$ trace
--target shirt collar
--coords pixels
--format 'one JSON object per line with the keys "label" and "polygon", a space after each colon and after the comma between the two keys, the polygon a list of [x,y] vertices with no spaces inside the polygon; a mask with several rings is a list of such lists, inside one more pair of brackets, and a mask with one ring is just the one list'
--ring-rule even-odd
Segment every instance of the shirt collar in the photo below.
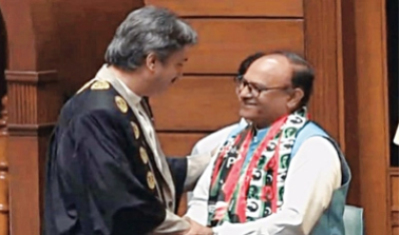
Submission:
{"label": "shirt collar", "polygon": [[105,80],[111,83],[116,90],[123,95],[126,100],[130,103],[134,105],[138,105],[141,101],[142,97],[141,97],[133,92],[122,80],[115,75],[109,67],[105,63],[99,71],[96,76],[96,79],[101,80]]}

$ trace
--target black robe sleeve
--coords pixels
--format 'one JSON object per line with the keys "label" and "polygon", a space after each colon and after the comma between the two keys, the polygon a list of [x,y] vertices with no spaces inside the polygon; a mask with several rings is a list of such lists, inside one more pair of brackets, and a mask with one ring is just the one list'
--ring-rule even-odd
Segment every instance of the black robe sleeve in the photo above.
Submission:
{"label": "black robe sleeve", "polygon": [[127,235],[138,234],[145,234],[153,230],[164,221],[166,214],[165,208],[149,189],[144,176],[136,174],[133,158],[140,156],[129,156],[129,144],[126,137],[126,133],[123,119],[112,113],[104,111],[95,111],[78,118],[73,123],[71,137],[75,142],[74,159],[69,175],[73,183],[74,191],[80,193],[75,197],[78,210],[78,214],[82,215],[82,226],[94,227],[93,234]]}
{"label": "black robe sleeve", "polygon": [[[188,162],[187,158],[174,158],[168,157],[167,160],[172,176],[174,182],[176,194],[176,202],[175,200],[176,205],[179,205],[181,197],[184,192],[184,187],[186,179]],[[177,213],[178,207],[176,207],[176,209],[175,213]]]}

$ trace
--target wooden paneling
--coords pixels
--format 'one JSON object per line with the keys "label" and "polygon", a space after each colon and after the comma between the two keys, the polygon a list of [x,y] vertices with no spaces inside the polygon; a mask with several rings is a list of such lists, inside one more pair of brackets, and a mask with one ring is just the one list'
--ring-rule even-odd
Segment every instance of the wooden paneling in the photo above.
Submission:
{"label": "wooden paneling", "polygon": [[158,136],[161,143],[161,146],[164,152],[167,156],[176,157],[182,157],[186,156],[190,154],[195,143],[206,135],[207,134],[195,133],[167,133],[159,132]]}
{"label": "wooden paneling", "polygon": [[[11,208],[12,235],[25,234],[41,234],[41,217],[43,206],[43,196],[42,192],[44,191],[43,184],[44,183],[43,179],[45,164],[44,160],[47,147],[49,132],[43,136],[35,135],[31,134],[31,136],[9,136],[9,148],[15,151],[8,151],[9,162],[10,168],[9,172],[12,177],[10,177],[10,182]],[[27,233],[27,228],[30,231]]]}
{"label": "wooden paneling", "polygon": [[369,0],[367,1],[355,1],[356,17],[357,62],[358,88],[359,115],[358,117],[360,149],[360,168],[363,174],[361,180],[362,201],[365,212],[366,231],[371,234],[381,234],[390,232],[388,213],[390,207],[385,203],[375,203],[378,201],[387,202],[389,191],[388,184],[387,171],[389,163],[389,151],[388,144],[390,140],[388,137],[388,116],[386,58],[386,34],[384,21],[385,17],[385,1]]}
{"label": "wooden paneling", "polygon": [[11,230],[13,235],[31,234],[40,235],[40,207],[39,192],[43,190],[39,188],[39,182],[38,149],[38,145],[37,138],[33,136],[29,137],[9,136],[9,148],[15,151],[8,151],[10,170],[10,180],[11,210],[10,216],[12,224]]}
{"label": "wooden paneling", "polygon": [[6,77],[8,84],[8,128],[10,135],[9,139],[8,154],[10,169],[10,195],[12,199],[10,202],[11,214],[11,228],[13,235],[26,234],[28,228],[31,234],[40,234],[41,219],[43,202],[42,198],[43,186],[44,163],[45,153],[47,146],[47,141],[40,141],[44,138],[48,137],[55,121],[61,104],[61,97],[52,95],[56,90],[54,87],[57,81],[55,71],[37,71],[33,72],[19,71],[6,71]]}
{"label": "wooden paneling", "polygon": [[350,150],[352,154],[347,156],[355,159],[350,161],[356,181],[352,181],[352,187],[359,187],[357,197],[365,211],[365,226],[368,234],[391,234],[390,217],[390,198],[389,175],[387,171],[389,164],[389,148],[388,127],[387,88],[386,59],[385,0],[366,0],[360,1],[354,0],[342,1],[343,48],[344,82],[346,119],[346,140],[346,151]]}
{"label": "wooden paneling", "polygon": [[[18,125],[32,125],[45,123],[46,124],[55,122],[58,116],[59,108],[62,104],[60,95],[57,89],[57,73],[54,71],[39,71],[35,72],[15,71],[7,71],[5,72],[8,83],[8,101],[9,105],[8,116],[8,123],[13,126]],[[50,99],[52,102],[47,103]]]}
{"label": "wooden paneling", "polygon": [[7,97],[5,96],[1,99],[2,103],[0,110],[0,235],[9,235],[9,196],[8,184],[9,186],[8,161],[7,151],[8,145],[8,134],[6,125],[7,123],[7,110],[6,112],[7,104]]}
{"label": "wooden paneling", "polygon": [[391,217],[390,219],[392,230],[392,235],[398,235],[399,233],[399,169],[398,167],[394,167],[390,169],[390,192],[391,198],[390,203],[391,207],[391,214],[390,212]]}
{"label": "wooden paneling", "polygon": [[[4,71],[6,67],[7,61],[7,43],[6,30],[3,17],[1,13],[1,8],[0,10],[0,71]],[[0,72],[0,99],[6,94],[6,90],[7,88],[4,73]]]}
{"label": "wooden paneling", "polygon": [[7,127],[7,98],[6,94],[7,90],[6,81],[4,71],[6,67],[7,61],[7,47],[6,30],[0,8],[0,235],[9,235],[9,198],[8,181],[9,177],[8,170],[7,147],[8,138]]}
{"label": "wooden paneling", "polygon": [[391,223],[392,227],[398,227],[399,225],[399,214],[398,210],[396,211],[392,211],[391,216]]}
{"label": "wooden paneling", "polygon": [[224,77],[197,77],[189,76],[184,77],[173,86],[166,93],[159,97],[151,99],[151,104],[154,110],[155,120],[157,130],[206,130],[210,131],[215,130],[230,123],[239,121],[238,110],[238,101],[235,92],[235,85],[232,77],[228,76]]}
{"label": "wooden paneling", "polygon": [[391,192],[391,203],[392,211],[399,211],[399,171],[398,173],[399,169],[397,168],[393,168],[390,178]]}
{"label": "wooden paneling", "polygon": [[354,205],[361,206],[361,199],[360,182],[361,178],[360,171],[359,147],[358,114],[358,101],[353,97],[356,97],[358,93],[357,82],[357,72],[355,68],[357,56],[356,52],[354,8],[354,3],[351,1],[342,1],[342,25],[343,59],[344,60],[343,69],[344,84],[343,88],[345,104],[344,116],[345,122],[345,144],[344,142],[345,152],[349,165],[352,171],[352,183],[349,192],[348,203]]}
{"label": "wooden paneling", "polygon": [[185,72],[190,73],[204,74],[232,73],[236,72],[238,66],[243,59],[249,55],[257,51],[268,51],[281,49],[290,50],[303,54],[304,49],[303,20],[284,20],[278,19],[274,20],[256,19],[191,19],[187,21],[197,30],[199,37],[199,44],[194,47],[189,59]]}
{"label": "wooden paneling", "polygon": [[245,1],[239,0],[184,0],[186,1],[178,0],[145,0],[145,3],[165,7],[176,12],[181,16],[246,16],[244,17],[255,16],[280,17],[301,17],[303,14],[303,0],[289,0],[271,1],[249,0]]}
{"label": "wooden paneling", "polygon": [[30,9],[30,1],[11,1],[1,0],[0,3],[1,12],[5,23],[6,30],[5,35],[7,35],[8,67],[19,68],[23,68],[26,70],[33,70],[36,65],[36,58],[34,34],[34,29],[33,27]]}
{"label": "wooden paneling", "polygon": [[143,0],[119,0],[115,2],[106,0],[89,0],[83,1],[79,0],[59,1],[53,0],[51,2],[54,16],[54,20],[57,24],[57,39],[61,42],[57,50],[58,55],[63,55],[58,60],[57,66],[58,76],[63,87],[63,92],[67,95],[71,95],[87,81],[94,77],[94,76],[104,61],[105,50],[113,37],[117,27],[125,18],[129,12],[143,5]]}
{"label": "wooden paneling", "polygon": [[341,118],[341,114],[340,99],[343,99],[339,95],[340,91],[339,80],[343,79],[339,74],[338,70],[341,69],[341,64],[338,64],[339,51],[337,41],[341,39],[338,37],[337,10],[339,1],[305,1],[305,54],[306,58],[312,65],[315,69],[316,79],[314,85],[314,90],[311,99],[310,109],[312,113],[312,118],[321,124],[336,140],[340,141],[340,132],[345,130],[340,130],[339,125]]}
{"label": "wooden paneling", "polygon": [[392,230],[392,235],[398,235],[399,233],[399,227],[397,226],[398,227],[393,227]]}

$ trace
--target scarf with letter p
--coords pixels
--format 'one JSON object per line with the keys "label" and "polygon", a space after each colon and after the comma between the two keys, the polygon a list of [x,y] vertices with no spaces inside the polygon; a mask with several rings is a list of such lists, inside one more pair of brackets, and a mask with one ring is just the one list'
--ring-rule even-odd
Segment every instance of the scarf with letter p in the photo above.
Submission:
{"label": "scarf with letter p", "polygon": [[243,223],[265,217],[277,212],[283,204],[284,185],[290,161],[291,154],[297,134],[307,122],[307,112],[305,107],[289,115],[284,116],[271,125],[267,134],[254,151],[247,165],[245,160],[254,134],[251,124],[238,134],[230,137],[218,151],[218,155],[214,164],[210,187],[208,203],[208,226],[214,227],[221,224],[226,221],[232,223]]}

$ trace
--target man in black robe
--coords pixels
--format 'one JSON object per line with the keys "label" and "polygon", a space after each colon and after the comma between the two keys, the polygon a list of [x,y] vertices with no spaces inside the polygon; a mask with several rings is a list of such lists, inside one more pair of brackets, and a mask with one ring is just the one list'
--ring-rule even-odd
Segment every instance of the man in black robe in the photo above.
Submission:
{"label": "man in black robe", "polygon": [[166,158],[161,150],[147,107],[143,107],[143,97],[150,97],[165,91],[174,81],[180,77],[182,68],[187,59],[187,49],[196,43],[197,35],[192,28],[169,11],[153,7],[145,7],[132,12],[119,27],[107,50],[105,57],[106,64],[100,69],[96,76],[79,90],[65,105],[61,111],[58,123],[51,138],[48,155],[46,178],[45,207],[45,220],[44,231],[45,235],[125,235],[166,234],[176,235],[193,234],[211,234],[211,230],[185,218],[181,218],[175,214],[180,195],[186,190],[191,190],[210,160],[209,155],[180,158]]}

